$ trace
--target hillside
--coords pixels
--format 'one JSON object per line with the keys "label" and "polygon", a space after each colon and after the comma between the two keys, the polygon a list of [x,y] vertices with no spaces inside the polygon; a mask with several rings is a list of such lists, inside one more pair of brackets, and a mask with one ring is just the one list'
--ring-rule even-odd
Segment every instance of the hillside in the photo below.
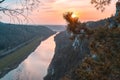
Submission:
{"label": "hillside", "polygon": [[56,32],[66,31],[64,30],[66,29],[65,25],[44,25],[47,27],[51,29]]}
{"label": "hillside", "polygon": [[39,26],[25,25],[20,25],[10,24],[0,23],[0,56],[1,56],[5,55],[3,53],[16,47],[18,47],[22,44],[24,44],[22,43],[26,44],[32,40],[37,37],[39,37],[43,38],[43,39],[48,37],[49,36],[54,33],[53,31],[48,28],[43,26]]}

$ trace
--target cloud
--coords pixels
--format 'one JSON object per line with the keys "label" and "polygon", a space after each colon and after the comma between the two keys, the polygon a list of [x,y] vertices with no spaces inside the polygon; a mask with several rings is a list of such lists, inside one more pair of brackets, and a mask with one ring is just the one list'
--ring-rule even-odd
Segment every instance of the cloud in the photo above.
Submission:
{"label": "cloud", "polygon": [[57,1],[55,0],[43,0],[45,1],[41,0],[41,2],[48,3],[52,3]]}
{"label": "cloud", "polygon": [[90,2],[87,0],[46,0],[42,1],[42,0],[40,1],[44,3],[44,6],[40,6],[43,8],[41,9],[48,10],[48,9],[51,10],[49,9],[54,10],[52,9],[60,11],[62,10],[63,11],[74,9],[79,9],[83,8],[87,6],[87,8],[89,4],[90,6]]}
{"label": "cloud", "polygon": [[51,13],[56,12],[57,13],[59,11],[55,10],[51,10],[53,9],[49,10],[45,10],[45,12],[53,12]]}

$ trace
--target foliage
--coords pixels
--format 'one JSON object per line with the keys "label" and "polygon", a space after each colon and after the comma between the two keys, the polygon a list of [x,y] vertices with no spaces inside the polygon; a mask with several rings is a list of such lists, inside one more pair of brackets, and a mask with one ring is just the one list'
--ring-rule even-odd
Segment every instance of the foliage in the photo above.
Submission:
{"label": "foliage", "polygon": [[76,33],[76,31],[75,30],[80,23],[78,20],[78,17],[72,18],[73,12],[68,12],[63,15],[64,19],[68,22],[67,31],[70,32]]}
{"label": "foliage", "polygon": [[67,29],[68,32],[75,34],[80,34],[80,30],[85,30],[88,35],[90,35],[92,32],[88,29],[90,28],[87,28],[85,23],[82,23],[80,22],[78,17],[76,17],[72,18],[73,12],[68,12],[63,15],[63,16],[65,20],[66,20],[68,24]]}
{"label": "foliage", "polygon": [[91,4],[95,4],[95,8],[97,9],[101,9],[102,13],[105,9],[105,6],[110,4],[111,2],[111,0],[91,0]]}

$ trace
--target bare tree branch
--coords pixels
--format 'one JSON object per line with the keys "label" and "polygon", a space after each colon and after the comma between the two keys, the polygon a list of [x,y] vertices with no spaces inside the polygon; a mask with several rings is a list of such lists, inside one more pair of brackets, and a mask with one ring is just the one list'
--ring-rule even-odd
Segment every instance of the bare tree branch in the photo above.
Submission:
{"label": "bare tree branch", "polygon": [[109,5],[110,4],[112,0],[91,0],[91,4],[95,4],[95,8],[99,10],[99,9],[103,12],[105,10],[105,6]]}
{"label": "bare tree branch", "polygon": [[6,0],[0,0],[0,3],[4,2]]}
{"label": "bare tree branch", "polygon": [[[0,13],[2,13],[8,16],[8,17],[10,17],[10,21],[11,21],[11,17],[13,17],[16,18],[17,21],[20,22],[19,18],[20,19],[19,16],[22,16],[24,18],[24,20],[26,20],[28,22],[28,20],[29,18],[28,18],[28,15],[31,11],[35,10],[39,5],[40,4],[40,1],[39,0],[16,0],[16,4],[13,5],[21,4],[19,5],[20,6],[15,8],[13,7],[13,8],[10,8],[11,6],[7,6],[6,8],[5,6],[2,7],[2,6],[0,6]],[[0,1],[0,4],[6,0],[2,0]],[[20,8],[19,8],[20,7]]]}

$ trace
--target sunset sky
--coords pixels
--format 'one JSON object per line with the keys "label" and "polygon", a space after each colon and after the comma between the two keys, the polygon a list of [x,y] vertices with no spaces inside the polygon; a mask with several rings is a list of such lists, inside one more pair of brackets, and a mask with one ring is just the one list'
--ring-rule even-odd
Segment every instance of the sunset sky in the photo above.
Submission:
{"label": "sunset sky", "polygon": [[[29,12],[29,16],[33,21],[28,22],[31,24],[64,24],[66,23],[64,19],[63,18],[63,13],[70,11],[74,12],[79,15],[79,17],[80,21],[84,22],[85,21],[93,21],[109,17],[113,14],[115,13],[115,2],[118,0],[111,0],[113,1],[110,5],[106,7],[105,11],[103,12],[96,10],[97,9],[93,6],[95,5],[90,4],[90,0],[40,0],[41,2],[37,8],[37,9],[30,13]],[[19,7],[15,5],[16,0],[6,0],[2,5],[2,6],[5,5],[9,5],[13,7]],[[5,17],[5,18],[0,19],[0,20],[5,22],[9,22],[9,19]]]}

